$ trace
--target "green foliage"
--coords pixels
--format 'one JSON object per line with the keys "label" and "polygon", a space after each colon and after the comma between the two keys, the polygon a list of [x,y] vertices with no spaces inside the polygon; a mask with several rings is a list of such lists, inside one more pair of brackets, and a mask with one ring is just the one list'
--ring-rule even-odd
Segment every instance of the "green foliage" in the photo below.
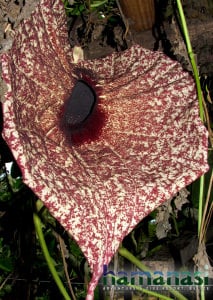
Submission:
{"label": "green foliage", "polygon": [[7,202],[11,200],[12,198],[12,193],[8,180],[6,172],[3,169],[0,176],[0,202]]}
{"label": "green foliage", "polygon": [[10,294],[12,290],[12,286],[9,281],[9,283],[7,283],[7,280],[5,283],[5,277],[3,273],[1,276],[0,274],[0,282],[2,286],[0,290],[0,299],[5,299],[2,297],[6,297],[5,296]]}
{"label": "green foliage", "polygon": [[0,269],[6,272],[12,272],[13,270],[13,263],[14,265],[13,259],[11,254],[11,250],[9,246],[4,242],[3,238],[0,238]]}
{"label": "green foliage", "polygon": [[6,170],[6,168],[4,165],[0,170],[0,203],[3,202],[7,203],[13,200],[14,194],[19,192],[24,186],[22,179],[20,176],[16,176],[16,170],[17,166],[16,163],[12,162],[11,161],[11,165],[10,172]]}
{"label": "green foliage", "polygon": [[70,4],[68,0],[63,0],[64,4],[65,10],[68,16],[77,16],[79,15],[86,10],[87,10],[86,4],[85,1],[81,0],[74,1],[74,4]]}
{"label": "green foliage", "polygon": [[78,16],[84,13],[87,14],[88,14],[94,11],[104,11],[105,14],[109,13],[115,6],[116,2],[115,0],[93,0],[89,1],[83,0],[77,0],[73,1],[73,4],[69,4],[71,3],[67,0],[63,0],[64,4],[65,10],[68,16]]}

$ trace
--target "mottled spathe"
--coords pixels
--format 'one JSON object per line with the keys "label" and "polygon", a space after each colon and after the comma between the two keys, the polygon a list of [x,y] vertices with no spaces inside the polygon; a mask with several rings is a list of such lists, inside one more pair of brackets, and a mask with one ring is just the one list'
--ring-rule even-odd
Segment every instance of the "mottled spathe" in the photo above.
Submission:
{"label": "mottled spathe", "polygon": [[109,263],[123,238],[135,227],[138,222],[159,205],[170,198],[178,191],[189,184],[208,170],[207,159],[207,132],[199,118],[196,92],[193,80],[188,73],[184,72],[180,65],[159,52],[153,52],[136,45],[121,53],[115,53],[105,58],[91,61],[81,61],[76,65],[81,69],[87,69],[96,74],[97,83],[101,84],[103,97],[98,105],[107,117],[98,138],[93,141],[71,146],[67,144],[66,138],[60,128],[59,113],[75,83],[73,75],[74,64],[72,52],[67,41],[66,19],[61,1],[42,0],[33,15],[19,26],[11,51],[1,57],[4,79],[8,87],[8,92],[5,96],[7,100],[3,103],[4,117],[4,137],[11,149],[22,171],[25,183],[30,186],[51,212],[73,236],[86,256],[93,272],[93,277],[89,287],[87,300],[92,299],[94,289],[103,270],[103,265]]}

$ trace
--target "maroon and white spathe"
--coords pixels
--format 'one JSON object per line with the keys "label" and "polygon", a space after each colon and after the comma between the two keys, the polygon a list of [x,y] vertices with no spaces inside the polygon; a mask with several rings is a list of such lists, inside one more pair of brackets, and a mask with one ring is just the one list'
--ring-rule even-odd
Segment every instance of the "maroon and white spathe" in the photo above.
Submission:
{"label": "maroon and white spathe", "polygon": [[[153,52],[136,45],[123,52],[113,54],[104,58],[74,63],[72,50],[68,44],[66,19],[62,2],[58,0],[41,0],[35,11],[29,19],[22,22],[16,31],[12,49],[1,57],[3,76],[8,88],[3,105],[4,119],[4,128],[3,135],[11,149],[22,171],[24,181],[44,203],[53,215],[75,239],[88,260],[93,276],[89,286],[87,300],[93,299],[93,292],[103,271],[103,265],[108,264],[118,248],[123,238],[147,215],[163,202],[169,199],[181,189],[189,184],[208,170],[207,159],[207,132],[199,117],[197,97],[194,82],[190,75],[182,70],[179,64],[159,52]],[[76,82],[76,68],[82,72],[93,74],[97,86],[101,87],[98,108],[105,117],[97,136],[79,143],[68,143],[67,138],[60,126],[61,111]]]}

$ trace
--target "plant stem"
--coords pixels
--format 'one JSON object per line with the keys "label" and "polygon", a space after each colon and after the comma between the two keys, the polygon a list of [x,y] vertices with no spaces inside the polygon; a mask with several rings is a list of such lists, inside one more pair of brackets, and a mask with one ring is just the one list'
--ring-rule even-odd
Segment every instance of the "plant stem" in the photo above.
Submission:
{"label": "plant stem", "polygon": [[212,189],[213,183],[213,171],[212,169],[211,174],[206,199],[205,205],[203,211],[203,216],[201,224],[201,229],[199,237],[199,242],[200,244],[205,241],[204,240],[207,230],[207,228],[209,224],[212,214],[213,210],[213,202],[211,202],[210,197]]}
{"label": "plant stem", "polygon": [[118,250],[118,253],[122,256],[127,259],[136,266],[140,269],[145,272],[151,272],[149,268],[147,267],[139,260],[130,252],[125,248],[124,247],[120,247]]}
{"label": "plant stem", "polygon": [[[176,0],[180,17],[181,21],[182,28],[188,53],[191,63],[194,75],[197,91],[198,96],[199,106],[200,117],[203,122],[204,120],[204,113],[202,95],[202,91],[200,82],[198,69],[195,61],[190,39],[186,22],[185,16],[184,14],[182,5],[181,0]],[[201,227],[203,215],[203,204],[204,184],[204,175],[202,175],[200,179],[199,198],[198,222],[198,236],[200,236],[202,228]]]}
{"label": "plant stem", "polygon": [[204,217],[203,214],[203,202],[204,186],[204,176],[203,174],[200,178],[199,191],[199,200],[198,217],[198,236],[200,236],[202,228],[201,226],[202,222],[202,218]]}
{"label": "plant stem", "polygon": [[69,287],[70,293],[72,295],[72,299],[75,300],[76,300],[76,299],[71,283],[69,276],[68,269],[65,257],[64,249],[65,245],[64,240],[60,237],[62,236],[58,235],[58,238],[61,251],[63,263],[65,275],[67,280],[67,283]]}
{"label": "plant stem", "polygon": [[42,229],[42,223],[40,219],[36,213],[34,213],[33,216],[34,223],[36,232],[45,258],[49,269],[53,277],[53,278],[65,300],[71,300],[71,299],[68,294],[55,268],[51,257],[48,250],[47,245],[45,241]]}
{"label": "plant stem", "polygon": [[205,300],[205,290],[203,284],[200,288],[201,300]]}
{"label": "plant stem", "polygon": [[[152,271],[147,267],[131,253],[125,248],[124,247],[120,247],[118,250],[119,254],[127,259],[140,269],[143,271],[148,272],[149,272],[152,277],[154,275]],[[170,286],[166,284],[162,285],[167,288],[177,299],[182,300],[188,300],[183,295],[176,290],[175,290]],[[143,288],[143,292],[146,292],[148,290],[144,290]],[[160,295],[163,297],[166,297],[162,295]],[[159,294],[158,297],[160,297]],[[165,298],[160,298],[163,299]],[[171,299],[170,297],[169,299]]]}
{"label": "plant stem", "polygon": [[182,5],[181,0],[176,0],[181,21],[182,28],[185,40],[187,50],[191,63],[194,75],[197,90],[199,105],[200,117],[203,122],[204,118],[204,113],[202,99],[202,91],[200,82],[198,69],[195,61],[194,54],[192,48],[190,39],[186,22],[185,16],[184,14]]}
{"label": "plant stem", "polygon": [[[172,300],[172,298],[166,296],[158,293],[156,292],[151,291],[136,285],[133,285],[129,283],[128,283],[124,285],[127,286],[128,286],[134,289],[135,290],[139,291],[154,297],[158,299],[167,300]],[[117,280],[121,279],[120,278],[116,276],[109,274],[108,276]],[[108,299],[112,299],[112,297],[108,297],[110,298],[106,298]]]}
{"label": "plant stem", "polygon": [[[181,0],[176,0],[180,17],[181,21],[182,28],[185,40],[186,46],[191,63],[194,75],[197,91],[198,96],[199,106],[200,117],[203,122],[204,120],[204,111],[203,106],[202,91],[200,82],[198,69],[195,61],[190,39],[183,9],[182,5]],[[201,225],[202,223],[202,219],[204,218],[203,213],[203,205],[204,185],[204,175],[202,175],[200,179],[199,198],[198,222],[198,236],[200,237],[202,229]],[[205,295],[204,290],[201,286],[201,300],[205,300]]]}

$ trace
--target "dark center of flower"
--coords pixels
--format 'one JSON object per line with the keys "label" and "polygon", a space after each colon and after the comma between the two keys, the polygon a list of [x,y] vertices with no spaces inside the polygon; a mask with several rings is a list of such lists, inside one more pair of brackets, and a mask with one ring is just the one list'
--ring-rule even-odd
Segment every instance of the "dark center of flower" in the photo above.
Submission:
{"label": "dark center of flower", "polygon": [[64,114],[64,121],[67,126],[74,129],[82,126],[85,121],[86,123],[86,121],[92,113],[93,110],[96,102],[96,96],[95,92],[85,81],[79,80],[74,87],[71,95],[66,104]]}

